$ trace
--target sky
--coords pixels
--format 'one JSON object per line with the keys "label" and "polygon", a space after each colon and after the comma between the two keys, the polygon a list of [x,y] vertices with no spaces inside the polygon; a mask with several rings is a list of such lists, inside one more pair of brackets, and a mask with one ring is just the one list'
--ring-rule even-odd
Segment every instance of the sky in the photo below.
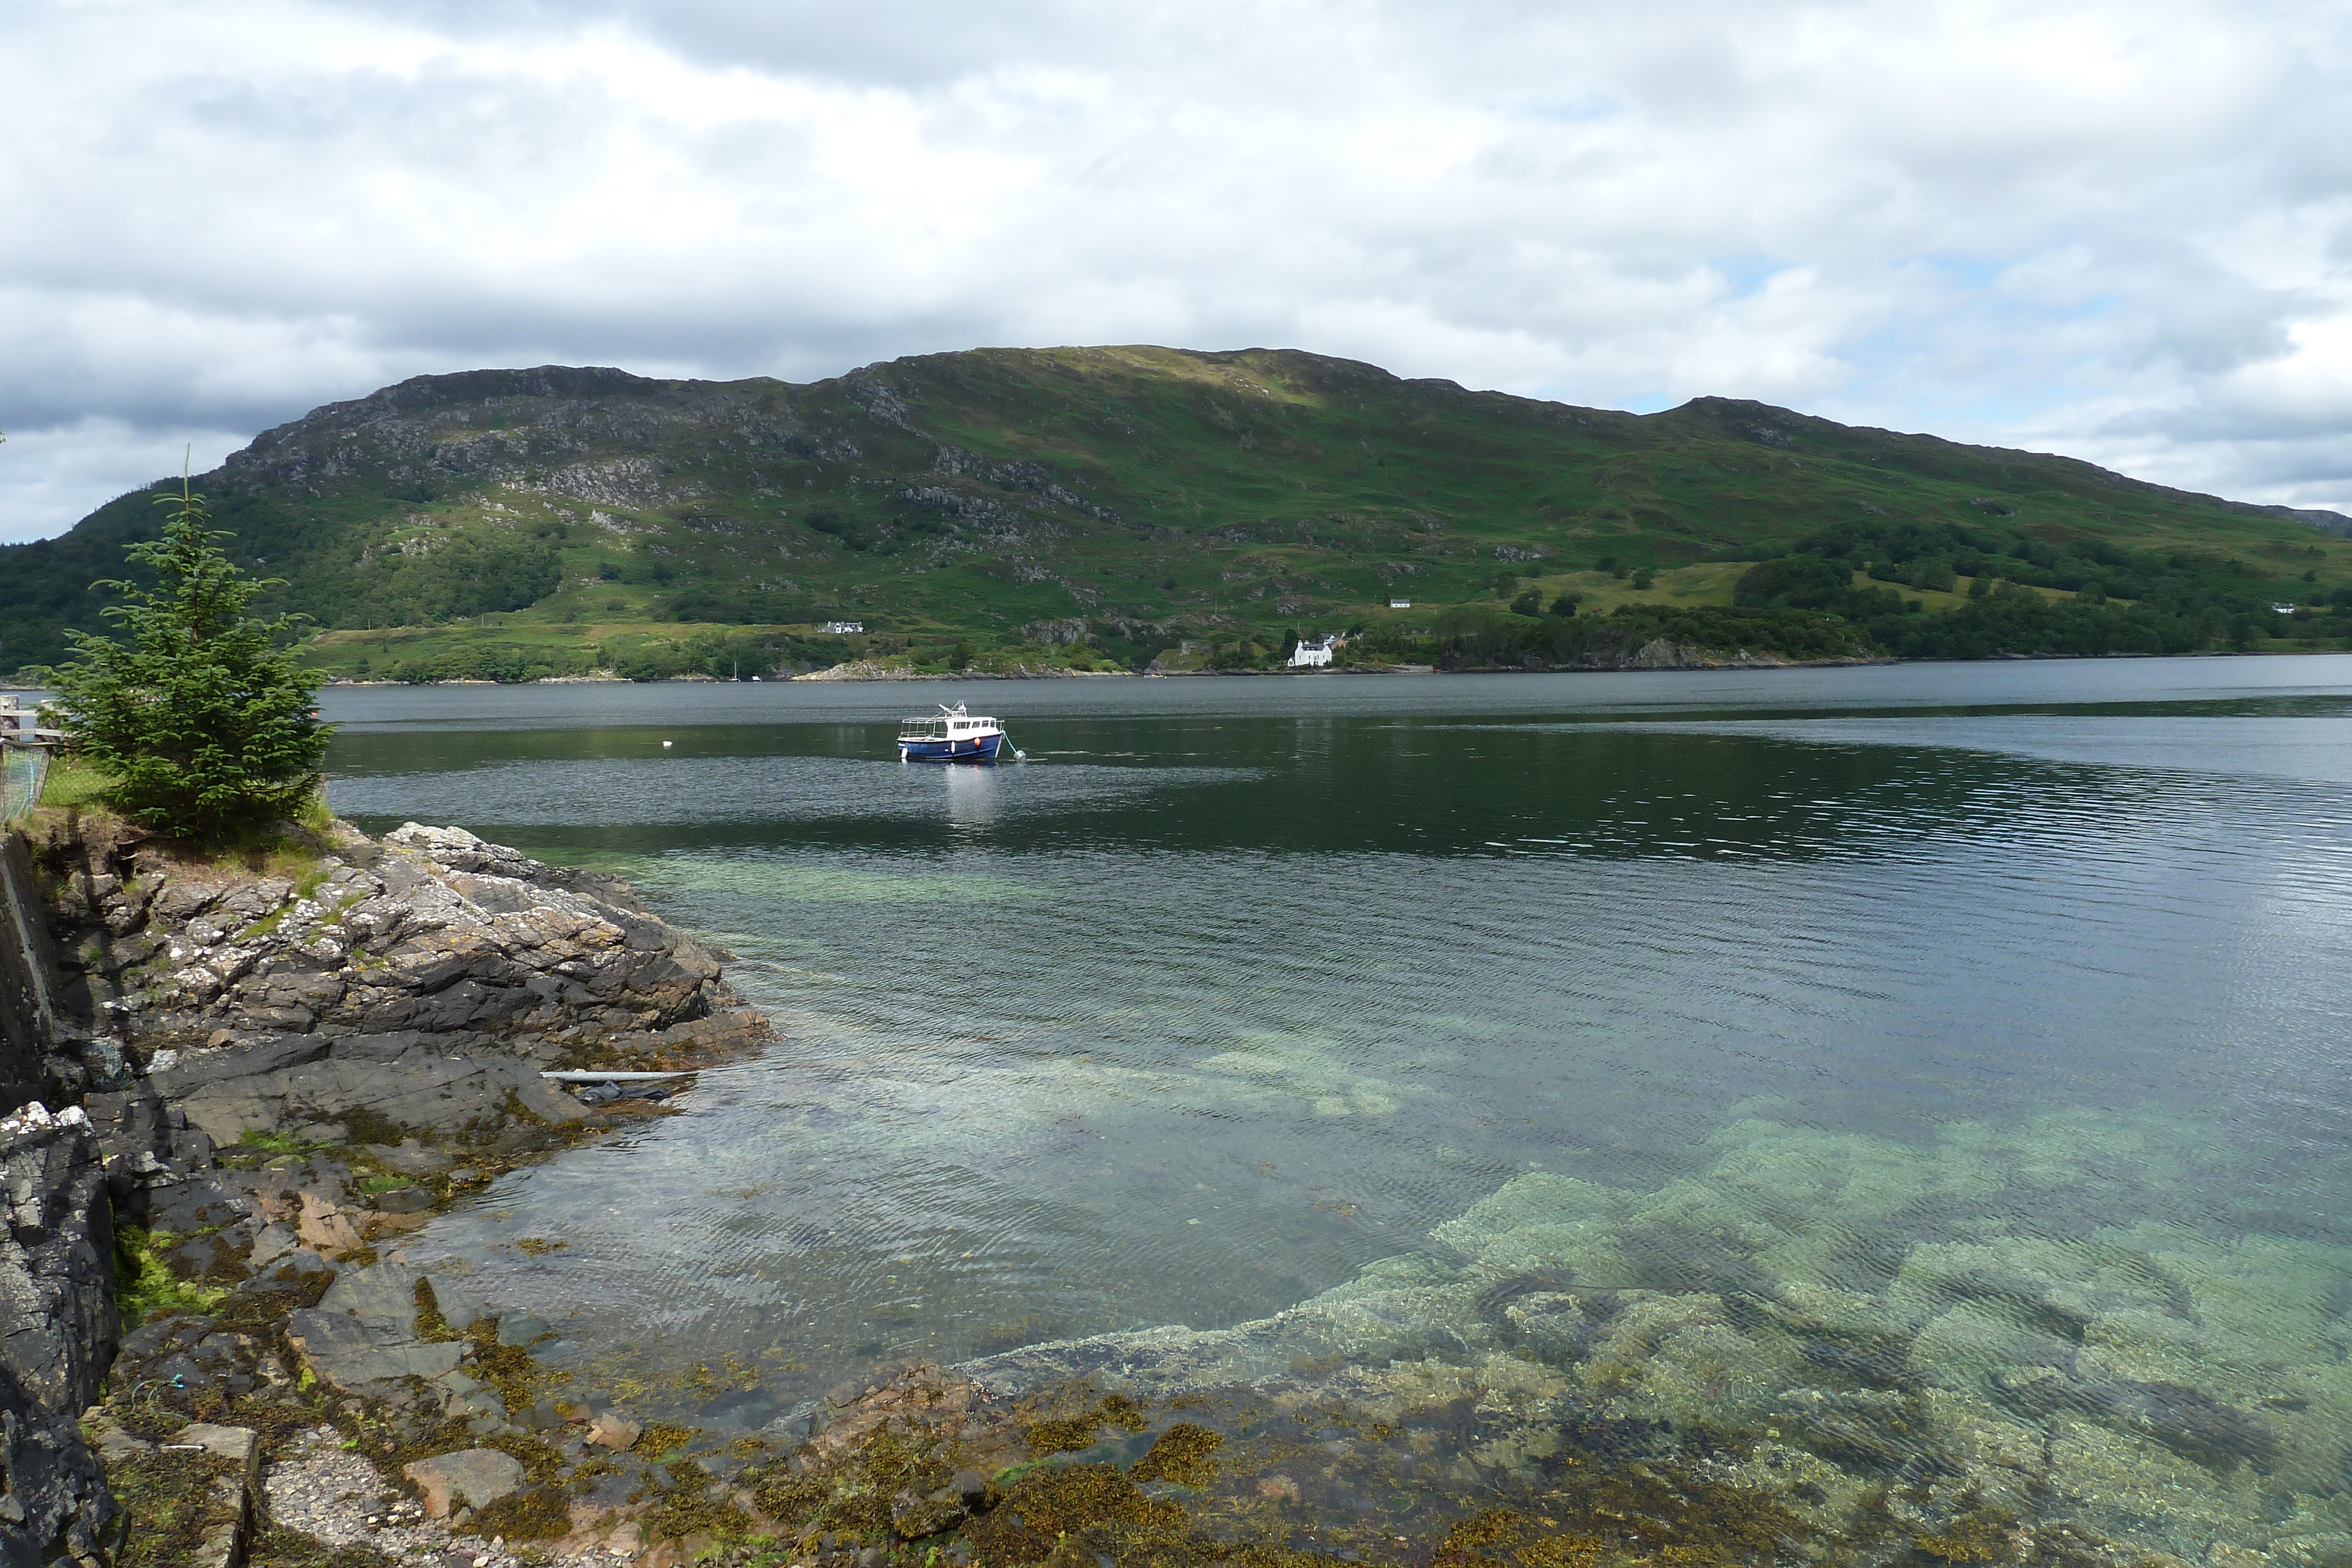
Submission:
{"label": "sky", "polygon": [[2152,480],[2250,500],[2352,510],[2352,7],[2338,0],[0,0],[0,98],[11,126],[0,204],[0,542],[46,537],[193,455],[200,473],[262,430],[411,375],[499,365],[609,364],[652,375],[824,377],[880,359],[980,346],[1147,342],[1200,349],[1294,347],[1526,395],[1651,412],[1703,393],[1757,398],[1843,421],[2074,455]]}

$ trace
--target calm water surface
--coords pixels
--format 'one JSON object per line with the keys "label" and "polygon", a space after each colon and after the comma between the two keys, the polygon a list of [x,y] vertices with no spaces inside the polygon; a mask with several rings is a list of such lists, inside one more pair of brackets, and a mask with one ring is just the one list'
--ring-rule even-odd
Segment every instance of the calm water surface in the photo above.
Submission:
{"label": "calm water surface", "polygon": [[[685,1113],[520,1175],[423,1234],[411,1255],[460,1259],[492,1300],[541,1313],[647,1384],[713,1357],[754,1369],[726,1388],[657,1392],[703,1418],[751,1425],[873,1361],[914,1354],[952,1360],[1047,1339],[1175,1322],[1210,1328],[1268,1315],[1396,1254],[1454,1255],[1431,1231],[1532,1170],[1643,1194],[1717,1190],[1734,1149],[1823,1172],[1856,1149],[2032,1148],[2041,1134],[2113,1148],[2020,1212],[1948,1205],[1918,1223],[2055,1239],[2148,1227],[2222,1245],[2273,1237],[2323,1274],[2352,1241],[2346,983],[2352,959],[2352,658],[2301,657],[1615,675],[394,689],[331,693],[333,805],[372,830],[419,819],[625,875],[667,916],[740,955],[730,977],[790,1037],[767,1058],[704,1075]],[[992,770],[903,768],[890,745],[899,714],[959,697],[1003,716],[1030,763]]]}

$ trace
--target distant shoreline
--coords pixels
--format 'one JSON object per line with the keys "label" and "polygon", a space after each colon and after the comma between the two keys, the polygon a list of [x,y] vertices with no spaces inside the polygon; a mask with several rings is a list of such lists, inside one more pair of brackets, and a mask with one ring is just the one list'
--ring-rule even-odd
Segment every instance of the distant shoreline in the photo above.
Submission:
{"label": "distant shoreline", "polygon": [[[2053,653],[2000,653],[1974,659],[1908,659],[1897,657],[1705,663],[1647,665],[1574,666],[1470,666],[1450,669],[1429,665],[1383,665],[1292,670],[1073,671],[1054,674],[983,672],[830,677],[837,684],[877,685],[952,681],[1039,681],[1085,679],[1322,677],[1354,674],[1543,674],[1756,671],[1883,666],[1903,664],[1985,664],[2024,662],[2090,662],[2160,659],[2211,659],[2348,656],[2352,649],[2296,649],[2289,650],[2219,650],[2176,653],[2126,652],[2089,654]],[[604,685],[661,685],[795,684],[810,682],[814,676],[747,677],[738,682],[704,675],[677,675],[644,682],[616,675],[545,676],[530,681],[504,682],[475,678],[427,681],[331,679],[320,689],[341,690],[381,688]],[[0,683],[0,693],[47,695],[53,688]]]}
{"label": "distant shoreline", "polygon": [[[949,682],[1033,682],[1089,679],[1319,678],[1348,675],[1402,675],[1679,674],[1875,667],[1907,664],[1987,664],[2028,662],[2097,662],[2179,658],[2202,659],[2347,655],[2352,650],[2295,650],[2274,652],[2217,651],[2194,653],[2116,653],[2095,654],[2005,653],[1973,659],[1906,659],[1894,656],[1808,660],[1733,661],[1646,665],[1484,666],[1384,665],[1291,670],[1075,671],[1055,674],[983,672],[836,676],[819,684],[886,685]],[[650,681],[632,681],[623,677],[551,677],[509,683],[477,680],[417,682],[344,681],[331,682],[327,689],[347,690],[364,687],[572,685],[755,684],[750,677],[736,682],[706,676],[674,676]],[[815,675],[766,677],[769,685],[811,684]]]}

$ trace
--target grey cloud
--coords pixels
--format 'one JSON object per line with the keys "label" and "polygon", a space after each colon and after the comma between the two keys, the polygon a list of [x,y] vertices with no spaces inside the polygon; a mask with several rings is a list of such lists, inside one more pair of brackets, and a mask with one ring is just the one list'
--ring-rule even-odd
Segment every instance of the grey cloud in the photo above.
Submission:
{"label": "grey cloud", "polygon": [[1084,55],[1126,30],[1139,13],[1031,0],[977,5],[949,0],[863,5],[802,0],[588,0],[556,5],[531,0],[346,0],[345,8],[403,22],[426,21],[455,35],[478,37],[531,37],[603,27],[619,28],[700,64],[822,76],[865,84],[929,87],[1011,60],[1028,62],[1066,54]]}
{"label": "grey cloud", "polygon": [[1795,0],[1643,7],[1529,0],[1201,0],[1181,6],[685,4],[299,0],[205,13],[132,0],[104,16],[61,3],[21,7],[0,88],[41,157],[0,170],[0,533],[49,530],[116,480],[93,443],[143,463],[178,431],[253,431],[408,374],[494,363],[606,362],[659,374],[823,376],[873,359],[995,342],[1141,341],[1304,346],[1472,383],[1611,404],[1713,392],[1801,403],[1837,418],[2063,449],[2205,489],[2352,507],[2340,452],[2352,424],[2352,208],[2343,204],[2352,102],[2340,79],[2352,19],[2326,4]]}

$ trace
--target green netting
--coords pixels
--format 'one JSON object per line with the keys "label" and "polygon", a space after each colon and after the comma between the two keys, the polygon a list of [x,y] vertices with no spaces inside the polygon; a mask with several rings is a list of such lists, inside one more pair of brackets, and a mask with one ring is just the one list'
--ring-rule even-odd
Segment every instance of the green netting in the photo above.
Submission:
{"label": "green netting", "polygon": [[30,810],[40,799],[49,761],[49,750],[44,747],[0,744],[0,824],[12,821]]}

